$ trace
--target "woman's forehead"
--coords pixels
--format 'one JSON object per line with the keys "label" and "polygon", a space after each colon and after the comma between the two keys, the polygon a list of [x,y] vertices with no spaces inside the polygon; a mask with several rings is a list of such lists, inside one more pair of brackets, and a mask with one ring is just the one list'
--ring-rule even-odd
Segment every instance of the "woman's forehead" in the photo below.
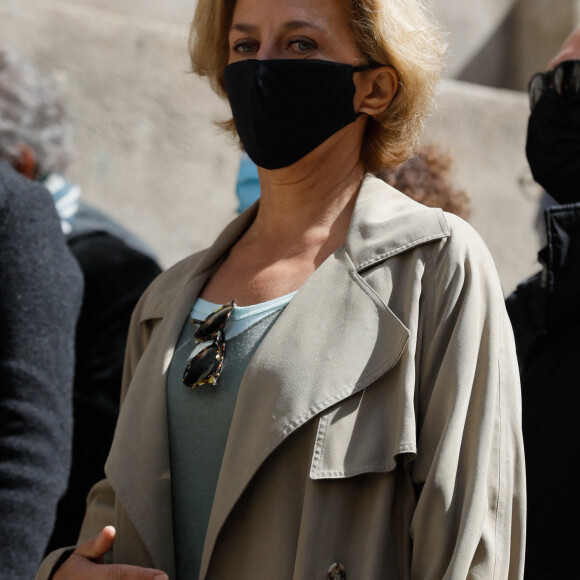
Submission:
{"label": "woman's forehead", "polygon": [[330,25],[346,25],[347,21],[344,0],[236,0],[234,7],[232,24],[257,25],[268,23],[272,24],[298,27],[298,23],[317,26],[325,28]]}

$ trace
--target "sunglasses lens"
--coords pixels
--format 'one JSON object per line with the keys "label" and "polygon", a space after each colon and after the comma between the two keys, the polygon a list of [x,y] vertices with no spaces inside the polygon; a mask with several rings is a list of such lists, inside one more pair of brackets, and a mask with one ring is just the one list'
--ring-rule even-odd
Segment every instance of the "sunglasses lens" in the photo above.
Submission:
{"label": "sunglasses lens", "polygon": [[194,335],[197,342],[214,342],[197,353],[188,364],[184,372],[182,380],[185,385],[192,388],[208,383],[215,384],[220,376],[225,355],[225,341],[224,328],[234,308],[234,301],[232,300],[210,315],[203,321],[192,318],[190,322],[199,325]]}
{"label": "sunglasses lens", "polygon": [[547,73],[550,77],[550,86],[563,100],[570,102],[577,98],[580,88],[580,61],[564,61],[555,67],[552,72]]}
{"label": "sunglasses lens", "polygon": [[543,73],[539,73],[533,76],[529,84],[528,93],[529,91],[530,105],[532,110],[536,105],[540,99],[544,92],[546,84],[546,79]]}
{"label": "sunglasses lens", "polygon": [[559,65],[554,69],[553,74],[553,87],[557,94],[563,96],[566,92],[567,76],[565,66]]}
{"label": "sunglasses lens", "polygon": [[220,350],[216,344],[212,344],[202,350],[193,357],[185,369],[183,377],[183,383],[189,387],[194,387],[209,382],[212,375],[219,364],[221,359]]}
{"label": "sunglasses lens", "polygon": [[535,74],[530,81],[528,88],[531,110],[535,107],[542,96],[547,89],[551,89],[565,101],[570,103],[578,99],[580,92],[580,60],[572,60],[562,62],[555,67],[553,71]]}
{"label": "sunglasses lens", "polygon": [[567,61],[556,67],[554,71],[554,83],[556,92],[565,99],[569,101],[573,100],[578,94],[578,90],[580,86],[580,63],[577,61]]}
{"label": "sunglasses lens", "polygon": [[197,329],[194,335],[197,340],[204,341],[213,340],[216,336],[219,330],[224,327],[233,309],[233,303],[229,303],[209,316]]}
{"label": "sunglasses lens", "polygon": [[570,78],[570,87],[577,95],[580,90],[580,62],[576,60],[573,64],[571,73]]}

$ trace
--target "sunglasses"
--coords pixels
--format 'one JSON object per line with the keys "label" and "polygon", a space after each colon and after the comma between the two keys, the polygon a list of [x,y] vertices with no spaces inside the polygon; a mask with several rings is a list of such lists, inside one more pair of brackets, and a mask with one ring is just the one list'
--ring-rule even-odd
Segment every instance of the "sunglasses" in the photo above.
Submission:
{"label": "sunglasses", "polygon": [[215,385],[221,373],[225,355],[225,327],[234,307],[234,301],[232,300],[212,313],[204,320],[191,319],[192,324],[199,325],[194,334],[197,344],[211,341],[212,343],[197,353],[189,362],[184,372],[182,380],[185,385],[192,388],[209,383]]}
{"label": "sunglasses", "polygon": [[567,102],[571,102],[575,100],[580,92],[580,60],[569,60],[559,64],[551,71],[535,74],[531,79],[528,86],[528,91],[530,102],[530,107],[532,111],[544,93],[548,89],[554,90],[559,96]]}

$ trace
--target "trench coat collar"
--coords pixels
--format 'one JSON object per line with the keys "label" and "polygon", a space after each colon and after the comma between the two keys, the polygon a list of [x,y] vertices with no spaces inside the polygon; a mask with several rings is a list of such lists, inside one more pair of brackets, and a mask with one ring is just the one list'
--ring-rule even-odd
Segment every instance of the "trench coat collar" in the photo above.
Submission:
{"label": "trench coat collar", "polygon": [[[366,176],[358,196],[346,243],[322,264],[288,305],[267,334],[249,364],[241,384],[219,478],[205,542],[200,578],[205,578],[217,537],[229,514],[254,475],[269,455],[292,433],[320,413],[367,386],[395,365],[403,353],[409,331],[360,275],[364,270],[412,247],[450,235],[442,212],[421,206],[374,177]],[[253,220],[256,212],[255,206],[231,224],[201,258],[177,296],[162,293],[144,309],[141,319],[164,318],[149,347],[162,370],[157,379],[154,373],[155,364],[144,369],[147,379],[139,387],[138,395],[132,397],[139,408],[120,415],[118,434],[138,441],[148,452],[136,461],[122,445],[114,445],[107,466],[107,474],[122,504],[138,530],[155,564],[171,574],[174,568],[172,535],[170,485],[159,486],[156,492],[149,492],[150,482],[169,475],[165,382],[167,369],[184,321],[193,302],[217,263]],[[136,488],[149,497],[132,500]],[[149,425],[161,425],[162,429],[150,430]],[[130,471],[123,468],[134,465]]]}

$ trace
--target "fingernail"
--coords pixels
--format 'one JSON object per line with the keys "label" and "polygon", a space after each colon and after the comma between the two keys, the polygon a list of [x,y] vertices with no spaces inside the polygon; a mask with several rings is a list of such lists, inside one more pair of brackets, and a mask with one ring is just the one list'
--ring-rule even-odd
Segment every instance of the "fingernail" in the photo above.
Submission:
{"label": "fingernail", "polygon": [[169,580],[168,576],[165,574],[159,574],[154,577],[154,580]]}

